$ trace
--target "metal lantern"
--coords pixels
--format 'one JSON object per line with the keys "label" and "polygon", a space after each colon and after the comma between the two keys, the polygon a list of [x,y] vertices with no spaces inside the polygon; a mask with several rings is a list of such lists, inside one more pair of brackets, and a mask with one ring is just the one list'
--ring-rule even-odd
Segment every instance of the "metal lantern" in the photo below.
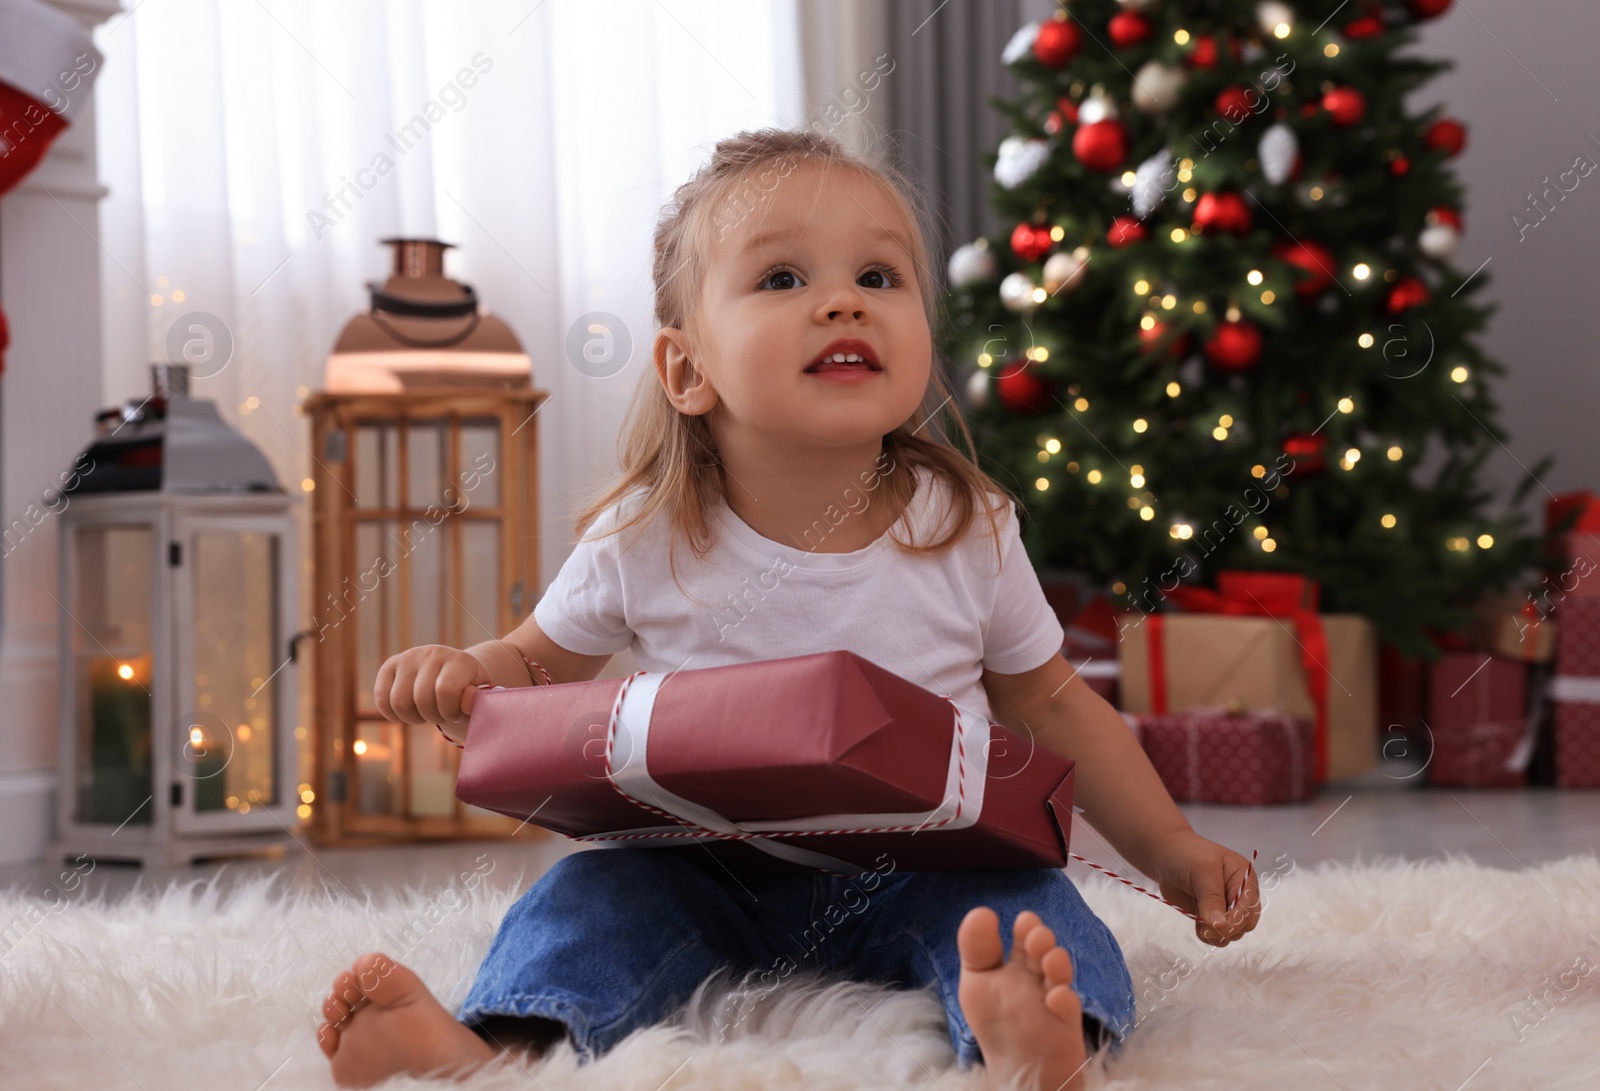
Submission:
{"label": "metal lantern", "polygon": [[58,834],[48,853],[169,865],[205,857],[266,850],[283,852],[297,827],[294,632],[296,547],[290,501],[262,453],[220,419],[214,402],[189,398],[186,366],[154,365],[151,397],[98,415],[96,440],[78,457],[62,515],[58,602],[61,609]]}

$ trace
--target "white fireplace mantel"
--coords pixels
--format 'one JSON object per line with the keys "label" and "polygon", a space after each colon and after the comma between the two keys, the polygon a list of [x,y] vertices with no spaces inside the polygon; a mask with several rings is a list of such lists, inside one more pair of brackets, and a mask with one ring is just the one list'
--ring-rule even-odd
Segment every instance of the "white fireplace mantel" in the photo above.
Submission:
{"label": "white fireplace mantel", "polygon": [[[93,416],[102,398],[101,268],[98,205],[107,192],[98,182],[95,149],[95,109],[91,102],[60,135],[36,170],[0,201],[0,294],[10,326],[11,344],[0,381],[0,533],[11,530],[0,556],[0,864],[38,859],[52,833],[57,761],[58,606],[55,602],[58,531],[48,506],[62,507],[54,490],[62,473],[93,436]],[[123,10],[117,0],[52,0],[89,31]]]}

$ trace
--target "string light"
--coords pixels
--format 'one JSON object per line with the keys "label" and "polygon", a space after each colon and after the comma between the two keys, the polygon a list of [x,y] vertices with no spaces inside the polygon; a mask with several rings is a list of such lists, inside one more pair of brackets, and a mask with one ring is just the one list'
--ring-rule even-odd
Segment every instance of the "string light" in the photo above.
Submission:
{"label": "string light", "polygon": [[1266,470],[1265,466],[1261,464],[1257,464],[1252,467],[1251,472],[1252,476],[1258,479],[1265,477]]}
{"label": "string light", "polygon": [[124,680],[131,680],[134,674],[134,670],[132,666],[128,664],[122,664],[117,669],[118,676]]}
{"label": "string light", "polygon": [[1143,503],[1139,496],[1130,496],[1128,499],[1128,507],[1135,510],[1139,509]]}
{"label": "string light", "polygon": [[1337,408],[1339,412],[1348,414],[1353,412],[1355,407],[1353,399],[1349,397],[1342,397],[1337,404]]}
{"label": "string light", "polygon": [[1262,540],[1261,547],[1264,552],[1274,552],[1277,546],[1275,540],[1270,537]]}
{"label": "string light", "polygon": [[1494,539],[1491,534],[1483,533],[1477,539],[1477,545],[1481,548],[1486,550],[1490,548],[1494,545]]}
{"label": "string light", "polygon": [[1102,472],[1098,469],[1092,469],[1085,475],[1090,484],[1099,484],[1103,477]]}
{"label": "string light", "polygon": [[1140,325],[1142,329],[1147,331],[1154,328],[1156,321],[1153,315],[1147,314],[1141,318]]}
{"label": "string light", "polygon": [[1359,263],[1353,267],[1352,275],[1359,280],[1365,280],[1369,278],[1371,271],[1369,266],[1365,263]]}
{"label": "string light", "polygon": [[1166,391],[1167,395],[1174,398],[1178,397],[1181,392],[1181,385],[1175,380],[1167,382]]}
{"label": "string light", "polygon": [[1086,411],[1089,407],[1089,403],[1087,399],[1083,397],[1078,397],[1074,403],[1074,408],[1080,412]]}
{"label": "string light", "polygon": [[[1196,189],[1192,187],[1187,187],[1183,192],[1183,197],[1186,202],[1192,203],[1196,200],[1198,195]],[[1190,172],[1185,172],[1185,180],[1187,180],[1187,176]]]}
{"label": "string light", "polygon": [[1049,296],[1043,287],[1036,287],[1033,292],[1033,300],[1037,303],[1043,303]]}
{"label": "string light", "polygon": [[1253,269],[1248,272],[1246,279],[1251,286],[1258,286],[1263,282],[1264,277],[1261,271],[1257,269]]}
{"label": "string light", "polygon": [[1050,234],[1052,240],[1058,242],[1064,238],[1065,234],[1064,228],[1058,225],[1052,227]]}
{"label": "string light", "polygon": [[1264,526],[1257,526],[1252,533],[1258,541],[1266,539],[1269,535],[1268,529]]}
{"label": "string light", "polygon": [[1361,348],[1371,348],[1376,341],[1371,333],[1365,332],[1358,337],[1358,343]]}
{"label": "string light", "polygon": [[1035,484],[1036,489],[1041,492],[1046,491],[1049,487],[1049,479],[1042,477],[1036,479]]}
{"label": "string light", "polygon": [[1470,547],[1470,542],[1468,538],[1461,536],[1457,536],[1451,538],[1446,541],[1446,547],[1452,551],[1463,552],[1467,551]]}
{"label": "string light", "polygon": [[1145,477],[1141,474],[1136,472],[1130,475],[1130,485],[1134,488],[1143,488],[1145,484]]}
{"label": "string light", "polygon": [[1148,506],[1140,508],[1140,518],[1144,521],[1151,521],[1154,517],[1154,512],[1152,508]]}
{"label": "string light", "polygon": [[1207,308],[1206,303],[1202,300],[1196,300],[1192,306],[1194,313],[1199,314],[1204,314]]}
{"label": "string light", "polygon": [[1182,243],[1188,236],[1188,232],[1183,227],[1176,227],[1171,232],[1171,238],[1174,243]]}
{"label": "string light", "polygon": [[1175,308],[1177,301],[1175,295],[1169,294],[1162,298],[1162,305],[1164,309],[1170,310]]}
{"label": "string light", "polygon": [[1146,295],[1150,290],[1150,285],[1148,281],[1144,279],[1137,280],[1132,288],[1136,295]]}
{"label": "string light", "polygon": [[1169,535],[1176,539],[1183,540],[1192,539],[1194,530],[1192,525],[1185,523],[1180,522],[1172,524],[1169,530]]}
{"label": "string light", "polygon": [[1261,300],[1263,304],[1269,305],[1275,301],[1275,293],[1270,290],[1266,290],[1261,295]]}
{"label": "string light", "polygon": [[1061,449],[1061,445],[1059,440],[1054,438],[1049,438],[1044,445],[1045,449],[1051,454],[1059,453]]}
{"label": "string light", "polygon": [[1337,56],[1341,50],[1337,43],[1329,43],[1325,46],[1323,51],[1326,57],[1332,58]]}
{"label": "string light", "polygon": [[1233,426],[1234,420],[1230,414],[1223,413],[1219,418],[1219,423],[1222,427],[1227,428]]}
{"label": "string light", "polygon": [[1174,41],[1179,45],[1184,45],[1189,41],[1190,37],[1189,32],[1185,29],[1179,28],[1174,34]]}
{"label": "string light", "polygon": [[1214,438],[1219,441],[1227,439],[1228,433],[1228,429],[1220,425],[1213,429],[1212,433]]}
{"label": "string light", "polygon": [[1291,32],[1291,26],[1287,23],[1279,23],[1274,29],[1273,33],[1277,38],[1282,39],[1287,38]]}
{"label": "string light", "polygon": [[1124,172],[1121,178],[1123,185],[1132,187],[1137,179],[1137,174],[1133,171],[1129,170]]}
{"label": "string light", "polygon": [[1396,518],[1393,514],[1385,513],[1381,519],[1381,524],[1386,528],[1393,528],[1397,522]]}
{"label": "string light", "polygon": [[1470,373],[1466,367],[1458,365],[1451,371],[1450,376],[1452,380],[1458,383],[1466,383]]}
{"label": "string light", "polygon": [[978,355],[977,360],[978,365],[982,368],[987,368],[991,366],[993,362],[993,358],[991,354],[985,352]]}
{"label": "string light", "polygon": [[1148,427],[1148,421],[1144,418],[1138,418],[1133,422],[1132,427],[1136,433],[1144,433]]}
{"label": "string light", "polygon": [[1399,461],[1403,455],[1403,449],[1398,445],[1391,445],[1386,452],[1388,458],[1392,461]]}

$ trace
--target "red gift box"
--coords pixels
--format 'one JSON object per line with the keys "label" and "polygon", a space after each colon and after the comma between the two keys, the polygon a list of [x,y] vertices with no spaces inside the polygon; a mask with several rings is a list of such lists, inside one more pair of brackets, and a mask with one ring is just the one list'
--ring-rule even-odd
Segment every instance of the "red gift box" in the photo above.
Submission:
{"label": "red gift box", "polygon": [[855,872],[882,867],[885,856],[902,870],[966,870],[1065,867],[1070,834],[1074,763],[850,652],[834,651],[781,659],[547,686],[484,689],[474,699],[455,791],[461,801],[529,821],[575,839],[700,854],[708,851],[730,868],[750,873]]}
{"label": "red gift box", "polygon": [[1427,776],[1431,784],[1473,786],[1518,786],[1524,784],[1533,742],[1526,712],[1527,667],[1519,662],[1475,652],[1448,652],[1429,666],[1429,719],[1432,747]]}
{"label": "red gift box", "polygon": [[1295,802],[1308,799],[1316,793],[1314,723],[1308,717],[1262,712],[1195,711],[1163,714],[1124,714],[1161,779],[1174,800],[1255,805]]}
{"label": "red gift box", "polygon": [[1549,693],[1555,704],[1555,749],[1556,783],[1559,788],[1600,787],[1600,598],[1569,598],[1559,607],[1557,674],[1551,681]]}
{"label": "red gift box", "polygon": [[1568,564],[1560,579],[1563,596],[1594,599],[1600,598],[1600,496],[1585,490],[1562,493],[1546,502],[1546,532],[1552,532],[1569,514],[1576,513],[1574,522],[1552,542],[1560,558]]}

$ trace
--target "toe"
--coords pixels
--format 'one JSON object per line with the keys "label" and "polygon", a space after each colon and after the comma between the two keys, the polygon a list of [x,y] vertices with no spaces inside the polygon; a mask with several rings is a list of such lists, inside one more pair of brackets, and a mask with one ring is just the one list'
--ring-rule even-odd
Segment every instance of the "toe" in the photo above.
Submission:
{"label": "toe", "polygon": [[1042,957],[1040,961],[1042,971],[1049,986],[1069,984],[1073,977],[1073,964],[1069,953],[1062,947],[1056,946]]}
{"label": "toe", "polygon": [[986,971],[998,968],[1003,962],[1003,947],[999,931],[999,917],[990,907],[980,906],[968,911],[958,929],[957,942],[963,971]]}
{"label": "toe", "polygon": [[330,995],[323,1001],[321,1012],[328,1023],[336,1026],[344,1022],[351,1014],[351,1005],[336,995]]}
{"label": "toe", "polygon": [[1026,934],[1021,943],[1029,966],[1035,973],[1040,972],[1042,959],[1055,945],[1055,935],[1051,929],[1041,923]]}
{"label": "toe", "polygon": [[409,1003],[421,997],[430,995],[419,977],[411,970],[384,954],[375,952],[361,957],[352,968],[363,995],[378,1006],[387,1008]]}
{"label": "toe", "polygon": [[1064,1021],[1082,1026],[1082,1009],[1081,1002],[1074,990],[1069,985],[1055,985],[1047,991],[1044,998],[1046,1007],[1055,1015]]}
{"label": "toe", "polygon": [[324,1054],[331,1059],[338,1048],[339,1036],[335,1026],[330,1023],[324,1023],[317,1028],[317,1039],[319,1047]]}

